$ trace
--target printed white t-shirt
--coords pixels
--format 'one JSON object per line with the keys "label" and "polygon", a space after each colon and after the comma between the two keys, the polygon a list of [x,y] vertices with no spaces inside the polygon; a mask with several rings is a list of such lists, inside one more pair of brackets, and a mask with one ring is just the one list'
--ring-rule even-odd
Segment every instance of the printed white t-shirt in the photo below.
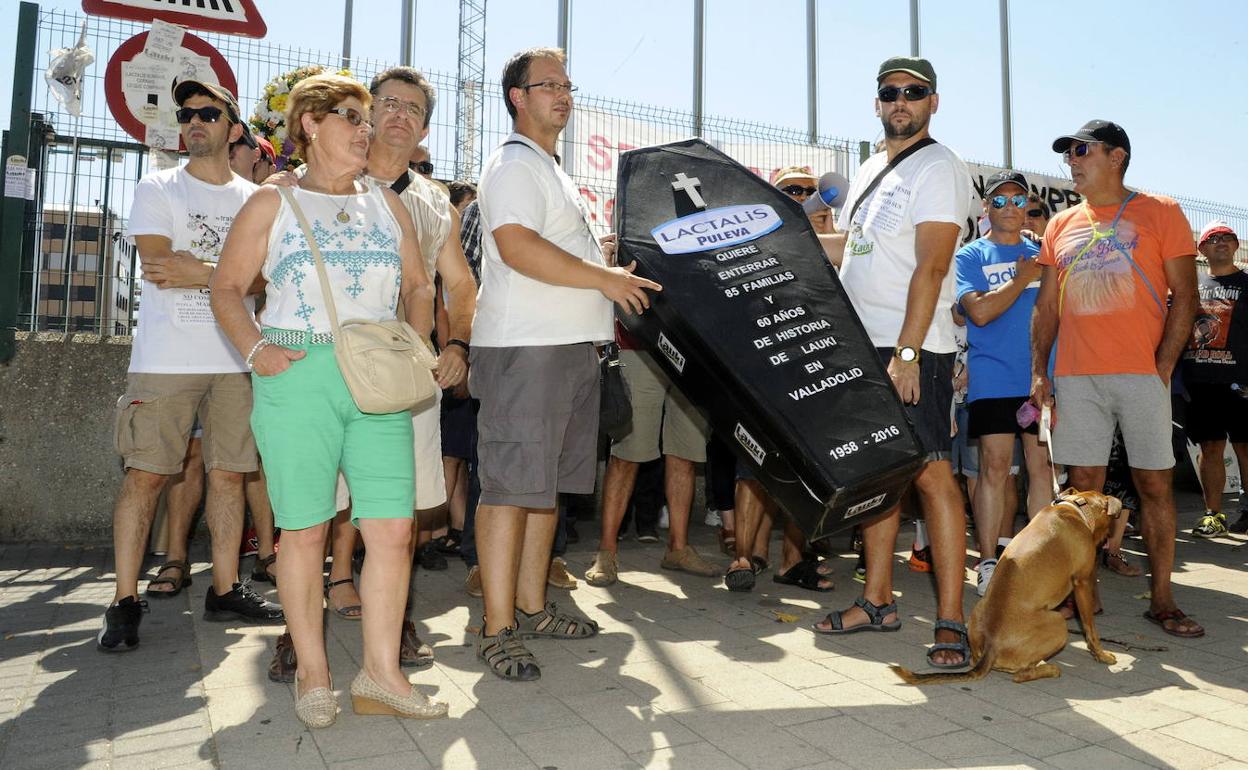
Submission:
{"label": "printed white t-shirt", "polygon": [[[138,320],[133,342],[129,373],[220,373],[249,371],[244,359],[223,334],[211,311],[208,289],[162,289],[144,278]],[[188,251],[201,261],[217,263],[233,219],[257,186],[237,175],[224,185],[209,184],[194,177],[182,167],[148,174],[137,185],[126,232],[127,236],[155,235],[169,238],[173,251]],[[248,296],[245,301],[249,311],[254,311],[254,299]]]}
{"label": "printed white t-shirt", "polygon": [[604,257],[588,224],[588,210],[575,184],[544,149],[523,135],[514,133],[508,138],[528,145],[505,144],[494,151],[484,165],[479,186],[478,202],[482,223],[482,252],[481,283],[473,326],[472,343],[475,347],[537,346],[610,341],[614,338],[612,302],[597,290],[566,287],[544,283],[517,272],[503,262],[492,232],[506,224],[517,224],[534,231],[544,239],[587,262],[604,265]]}
{"label": "printed white t-shirt", "polygon": [[[838,229],[849,234],[839,278],[875,346],[891,348],[897,344],[904,319],[910,283],[917,265],[915,249],[915,225],[927,222],[948,222],[962,226],[955,251],[970,232],[972,212],[977,200],[967,166],[957,154],[941,144],[932,144],[912,154],[886,175],[849,221],[851,209],[866,187],[889,162],[885,152],[875,154],[862,164],[852,184],[838,222]],[[951,250],[950,263],[922,349],[936,353],[956,352],[953,325],[948,309],[954,303],[954,273]]]}

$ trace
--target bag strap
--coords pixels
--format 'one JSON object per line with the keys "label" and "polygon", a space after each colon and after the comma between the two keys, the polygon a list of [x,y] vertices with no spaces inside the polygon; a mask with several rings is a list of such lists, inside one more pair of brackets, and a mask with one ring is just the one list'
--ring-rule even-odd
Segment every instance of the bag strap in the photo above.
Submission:
{"label": "bag strap", "polygon": [[314,259],[324,299],[334,335],[335,341],[341,339],[341,330],[330,288],[330,283],[318,244],[302,210],[290,188],[278,186],[278,190],[291,209],[304,235]]}
{"label": "bag strap", "polygon": [[859,207],[875,189],[886,175],[907,158],[922,149],[938,142],[930,137],[926,137],[911,145],[896,155],[876,176],[856,199],[850,213],[849,219],[851,223]]}
{"label": "bag strap", "polygon": [[410,185],[412,180],[411,177],[412,172],[410,170],[403,172],[405,173],[389,186],[397,194],[402,194]]}

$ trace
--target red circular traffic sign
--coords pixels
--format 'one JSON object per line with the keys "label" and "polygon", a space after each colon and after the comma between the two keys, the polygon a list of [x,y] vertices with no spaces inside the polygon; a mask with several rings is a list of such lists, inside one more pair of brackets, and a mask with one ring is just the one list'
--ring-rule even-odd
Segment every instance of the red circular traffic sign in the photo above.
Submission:
{"label": "red circular traffic sign", "polygon": [[[122,88],[121,75],[122,63],[131,61],[144,50],[148,34],[144,32],[130,38],[120,45],[109,60],[105,73],[105,96],[111,112],[120,126],[140,143],[146,143],[146,127],[130,109]],[[206,41],[186,31],[183,36],[182,47],[196,54],[207,57],[219,83],[232,93],[237,94],[237,81],[229,64],[219,51]],[[159,97],[171,99],[173,82],[172,78],[168,87]],[[179,139],[179,150],[184,149]]]}

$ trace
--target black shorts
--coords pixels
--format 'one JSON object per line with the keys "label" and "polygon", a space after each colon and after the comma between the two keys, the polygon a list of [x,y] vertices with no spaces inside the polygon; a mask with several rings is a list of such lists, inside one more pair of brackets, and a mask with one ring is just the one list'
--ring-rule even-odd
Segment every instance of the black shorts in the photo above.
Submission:
{"label": "black shorts", "polygon": [[973,439],[986,435],[1004,434],[1017,435],[1024,433],[1038,435],[1038,419],[1025,429],[1020,427],[1017,420],[1018,409],[1028,400],[1027,396],[977,399],[968,405],[969,420],[968,425],[968,437]]}
{"label": "black shorts", "polygon": [[1231,384],[1185,383],[1190,400],[1187,406],[1185,430],[1188,438],[1194,443],[1225,440],[1229,437],[1232,443],[1248,443],[1248,401],[1231,388]]}
{"label": "black shorts", "polygon": [[480,404],[475,398],[460,399],[446,393],[441,401],[441,439],[443,456],[467,460],[471,460],[477,443],[477,412]]}
{"label": "black shorts", "polygon": [[[956,353],[933,353],[922,349],[920,353],[920,387],[919,404],[904,404],[906,414],[917,436],[928,461],[950,459],[952,452],[952,439],[953,369]],[[886,368],[895,354],[893,348],[876,348],[881,360]]]}

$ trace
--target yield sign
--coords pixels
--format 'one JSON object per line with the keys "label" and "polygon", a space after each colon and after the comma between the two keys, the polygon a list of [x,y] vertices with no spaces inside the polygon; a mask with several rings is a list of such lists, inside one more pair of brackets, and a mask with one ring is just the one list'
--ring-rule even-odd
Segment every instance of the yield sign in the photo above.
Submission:
{"label": "yield sign", "polygon": [[263,39],[267,33],[267,26],[259,13],[253,0],[82,0],[83,11],[88,14],[124,19],[147,23],[157,19],[194,29]]}

